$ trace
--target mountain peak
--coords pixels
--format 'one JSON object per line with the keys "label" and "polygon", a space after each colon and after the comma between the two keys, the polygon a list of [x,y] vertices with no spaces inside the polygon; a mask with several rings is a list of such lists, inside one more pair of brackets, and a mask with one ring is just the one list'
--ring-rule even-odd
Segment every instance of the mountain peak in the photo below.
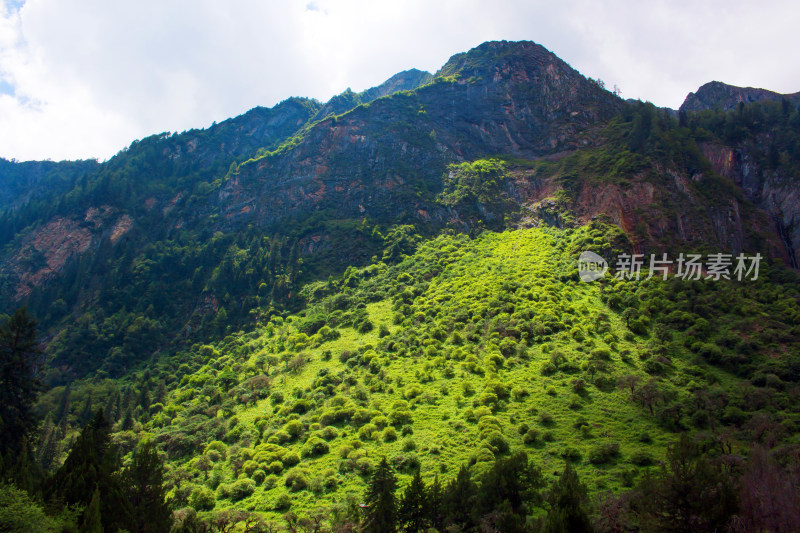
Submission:
{"label": "mountain peak", "polygon": [[554,61],[564,63],[551,52],[542,46],[531,41],[504,41],[488,41],[466,52],[453,55],[435,76],[450,76],[458,74],[465,77],[483,75],[490,70],[512,63],[543,66]]}
{"label": "mountain peak", "polygon": [[683,111],[699,111],[717,109],[728,111],[736,108],[740,102],[745,104],[762,101],[787,99],[796,103],[800,102],[800,93],[788,94],[782,94],[761,88],[745,87],[740,87],[713,80],[701,86],[696,93],[689,93],[679,109]]}
{"label": "mountain peak", "polygon": [[429,72],[416,69],[410,69],[397,73],[379,85],[366,90],[361,95],[361,99],[362,103],[366,103],[378,98],[400,91],[407,90],[413,90],[429,82],[433,77]]}

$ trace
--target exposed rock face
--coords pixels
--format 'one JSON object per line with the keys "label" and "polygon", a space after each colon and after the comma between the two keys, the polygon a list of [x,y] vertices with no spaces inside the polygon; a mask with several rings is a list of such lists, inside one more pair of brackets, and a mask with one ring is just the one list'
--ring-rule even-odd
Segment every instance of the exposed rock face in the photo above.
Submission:
{"label": "exposed rock face", "polygon": [[252,220],[267,226],[327,209],[342,219],[364,217],[385,221],[413,220],[441,224],[448,216],[444,208],[431,203],[431,196],[418,194],[421,190],[439,191],[446,164],[500,153],[530,158],[579,148],[592,143],[592,129],[621,109],[622,101],[588,80],[541,46],[531,43],[491,42],[451,58],[432,83],[413,91],[375,100],[368,106],[360,106],[341,116],[327,118],[309,129],[301,142],[290,150],[245,163],[223,188],[219,196],[219,207],[231,221]]}
{"label": "exposed rock face", "polygon": [[780,101],[782,99],[786,99],[796,104],[800,103],[800,93],[788,94],[782,94],[763,89],[749,87],[745,88],[729,85],[715,80],[700,87],[696,93],[689,93],[679,110],[686,111],[698,111],[719,109],[725,111],[736,109],[740,102],[745,104],[768,100]]}
{"label": "exposed rock face", "polygon": [[784,248],[780,254],[796,269],[800,263],[800,183],[795,176],[785,176],[776,171],[768,171],[759,168],[755,158],[745,149],[714,144],[704,144],[701,148],[705,156],[712,164],[716,172],[733,180],[742,190],[748,199],[768,214],[774,227],[774,232],[780,239]]}

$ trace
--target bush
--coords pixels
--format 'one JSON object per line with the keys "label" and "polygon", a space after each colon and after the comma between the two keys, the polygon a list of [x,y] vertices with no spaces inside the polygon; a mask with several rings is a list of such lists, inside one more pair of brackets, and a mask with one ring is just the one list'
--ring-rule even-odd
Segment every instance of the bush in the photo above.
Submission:
{"label": "bush", "polygon": [[302,455],[305,457],[310,457],[327,454],[329,450],[329,446],[325,441],[318,437],[311,437],[305,444],[302,449]]}
{"label": "bush", "polygon": [[538,430],[534,429],[530,429],[526,431],[523,437],[523,441],[525,444],[532,445],[536,444],[540,439],[540,435]]}
{"label": "bush", "polygon": [[230,487],[230,497],[232,501],[238,501],[250,496],[255,491],[256,485],[254,481],[248,478],[236,480]]}
{"label": "bush", "polygon": [[644,467],[654,464],[654,460],[652,456],[645,452],[637,452],[631,456],[630,462],[635,465]]}
{"label": "bush", "polygon": [[301,459],[297,453],[292,451],[287,453],[282,457],[281,461],[284,467],[290,467],[295,465],[299,463]]}
{"label": "bush", "polygon": [[196,487],[192,492],[189,499],[189,505],[197,511],[208,511],[213,509],[216,504],[216,500],[214,492],[209,488],[200,486],[202,487]]}
{"label": "bush", "polygon": [[251,460],[248,460],[243,464],[242,469],[248,476],[251,476],[255,470],[259,468],[260,464],[255,461]]}
{"label": "bush", "polygon": [[509,450],[509,446],[508,442],[502,434],[498,431],[494,431],[488,435],[484,442],[493,450],[495,454],[501,454],[506,452]]}
{"label": "bush", "polygon": [[258,469],[250,476],[256,484],[260,484],[264,482],[267,476],[266,473],[263,469]]}
{"label": "bush", "polygon": [[[205,453],[209,455],[209,458],[213,461],[226,458],[227,450],[227,445],[219,440],[216,440],[211,442],[206,446]],[[213,455],[208,452],[215,452]]]}
{"label": "bush", "polygon": [[291,497],[286,493],[282,493],[276,498],[272,508],[277,511],[285,510],[291,507]]}
{"label": "bush", "polygon": [[285,484],[292,492],[297,492],[305,489],[308,485],[308,478],[306,472],[298,469],[294,469],[286,475]]}
{"label": "bush", "polygon": [[335,427],[327,426],[320,433],[322,438],[328,441],[335,439],[338,435],[338,431]]}
{"label": "bush", "polygon": [[570,447],[566,447],[561,453],[561,457],[566,461],[571,462],[576,462],[580,461],[581,457],[580,451],[574,448]]}
{"label": "bush", "polygon": [[600,465],[609,463],[615,460],[619,457],[619,444],[615,442],[611,442],[607,443],[604,443],[592,449],[589,455],[589,462],[595,465]]}
{"label": "bush", "polygon": [[394,427],[388,427],[384,429],[382,437],[384,442],[391,442],[396,441],[398,437],[397,432]]}

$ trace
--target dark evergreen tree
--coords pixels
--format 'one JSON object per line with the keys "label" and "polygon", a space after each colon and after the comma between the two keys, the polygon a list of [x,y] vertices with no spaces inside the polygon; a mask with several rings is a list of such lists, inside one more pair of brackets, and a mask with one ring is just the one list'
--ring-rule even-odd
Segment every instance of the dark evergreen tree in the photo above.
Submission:
{"label": "dark evergreen tree", "polygon": [[150,440],[141,444],[134,452],[131,464],[123,471],[122,478],[125,493],[131,508],[132,518],[128,528],[131,533],[153,533],[168,532],[172,523],[171,511],[165,501],[166,493],[163,483],[164,468],[155,446]]}
{"label": "dark evergreen tree", "polygon": [[90,502],[84,514],[80,530],[83,533],[103,533],[101,506],[101,499],[99,490],[95,488]]}
{"label": "dark evergreen tree", "polygon": [[54,419],[56,424],[60,425],[64,424],[65,426],[69,414],[71,395],[71,383],[68,383],[64,389],[59,400],[59,404]]}
{"label": "dark evergreen tree", "polygon": [[429,526],[429,494],[423,481],[421,475],[420,470],[418,467],[410,483],[406,488],[400,500],[398,516],[398,523],[404,531],[415,533],[419,531],[425,531]]}
{"label": "dark evergreen tree", "polygon": [[549,508],[543,529],[544,533],[588,533],[593,531],[588,513],[589,503],[586,487],[580,481],[576,472],[567,461],[564,471],[558,480],[554,482],[546,498]]}
{"label": "dark evergreen tree", "polygon": [[441,484],[437,475],[427,491],[428,493],[428,507],[427,505],[428,520],[435,529],[442,530],[444,522],[444,511],[443,507],[444,489]]}
{"label": "dark evergreen tree", "polygon": [[525,452],[519,452],[507,458],[498,459],[493,466],[483,477],[479,492],[478,507],[484,522],[488,522],[505,532],[523,531],[525,527],[526,517],[532,507],[541,502],[540,490],[544,485],[544,480],[539,469],[530,462]]}
{"label": "dark evergreen tree", "polygon": [[646,477],[639,487],[640,496],[637,502],[643,529],[656,532],[705,532],[724,531],[736,509],[736,500],[731,480],[728,473],[720,463],[712,461],[688,436],[682,435],[678,442],[671,446],[667,454],[667,460],[659,475]]}
{"label": "dark evergreen tree", "polygon": [[78,424],[83,425],[87,424],[91,420],[93,416],[93,402],[90,394],[86,399],[84,406],[78,416]]}
{"label": "dark evergreen tree", "polygon": [[88,508],[95,489],[99,489],[102,496],[100,506],[103,529],[108,532],[127,528],[130,512],[129,505],[123,494],[121,482],[116,472],[118,467],[116,449],[111,445],[109,431],[110,427],[100,409],[92,421],[86,426],[74,443],[66,460],[45,487],[45,495],[49,500],[69,505],[79,505]]}
{"label": "dark evergreen tree", "polygon": [[379,464],[370,481],[365,496],[363,531],[370,533],[392,533],[396,531],[397,507],[395,494],[396,484],[396,477],[385,456]]}
{"label": "dark evergreen tree", "polygon": [[475,508],[477,497],[477,486],[470,476],[469,472],[466,467],[462,466],[457,475],[456,479],[452,480],[447,486],[444,492],[443,499],[443,510],[445,518],[444,522],[446,526],[456,526],[465,532],[474,528],[476,523],[475,516]]}
{"label": "dark evergreen tree", "polygon": [[29,444],[34,434],[37,422],[32,408],[42,387],[39,376],[41,354],[37,344],[36,323],[24,307],[17,310],[14,315],[0,323],[0,453],[6,458],[20,454]]}
{"label": "dark evergreen tree", "polygon": [[53,464],[58,453],[58,437],[59,429],[48,423],[43,432],[43,437],[39,446],[38,455],[39,463],[43,471],[48,471]]}

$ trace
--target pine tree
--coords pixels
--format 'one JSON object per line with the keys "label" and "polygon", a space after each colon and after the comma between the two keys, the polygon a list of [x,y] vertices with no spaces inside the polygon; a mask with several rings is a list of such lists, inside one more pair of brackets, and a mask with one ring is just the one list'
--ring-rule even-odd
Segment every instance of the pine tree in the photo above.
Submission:
{"label": "pine tree", "polygon": [[78,424],[84,425],[89,422],[92,418],[93,411],[92,402],[92,398],[90,394],[87,398],[83,408],[81,412],[78,417]]}
{"label": "pine tree", "polygon": [[78,505],[88,507],[93,490],[98,489],[102,495],[100,504],[103,530],[108,531],[116,531],[121,528],[126,528],[130,516],[129,505],[123,495],[119,477],[116,473],[118,467],[116,449],[111,445],[109,432],[110,426],[99,409],[93,420],[85,426],[80,435],[75,441],[65,461],[45,487],[45,495],[49,500],[69,505]]}
{"label": "pine tree", "polygon": [[24,306],[0,324],[0,454],[7,457],[19,454],[30,442],[36,428],[37,421],[34,415],[33,406],[41,389],[41,383],[39,379],[40,358],[41,354],[38,347],[35,320],[28,315]]}
{"label": "pine tree", "polygon": [[419,531],[424,531],[429,525],[428,514],[429,495],[421,476],[419,467],[417,469],[412,480],[402,495],[399,507],[398,518],[398,522],[405,531],[415,533]]}
{"label": "pine tree", "polygon": [[397,508],[395,495],[396,477],[385,456],[381,461],[371,479],[365,497],[365,513],[363,530],[368,533],[393,533],[396,529]]}
{"label": "pine tree", "polygon": [[443,506],[444,490],[437,475],[428,489],[428,494],[429,502],[427,507],[428,519],[434,528],[442,531],[444,522],[444,511]]}
{"label": "pine tree", "polygon": [[99,489],[95,489],[89,505],[84,514],[82,525],[80,529],[81,533],[103,533],[103,529],[101,516],[101,501]]}
{"label": "pine tree", "polygon": [[44,436],[40,444],[38,457],[41,468],[46,472],[53,464],[58,453],[58,442],[57,435],[59,431],[58,429],[48,422],[43,432]]}
{"label": "pine tree", "polygon": [[577,474],[568,461],[561,476],[553,485],[547,497],[549,508],[543,531],[547,533],[556,533],[567,532],[581,533],[593,531],[587,511],[589,504],[586,487],[580,481]]}
{"label": "pine tree", "polygon": [[451,481],[445,490],[443,498],[443,508],[446,525],[455,525],[465,531],[473,529],[475,523],[474,514],[477,496],[477,485],[471,480],[469,472],[463,465],[457,475],[456,479]]}
{"label": "pine tree", "polygon": [[165,502],[166,492],[163,484],[164,468],[161,460],[154,445],[151,441],[145,441],[135,451],[130,466],[125,469],[122,476],[126,496],[131,506],[132,519],[128,527],[131,533],[156,533],[169,531],[172,521],[170,509]]}
{"label": "pine tree", "polygon": [[69,414],[71,395],[71,383],[66,385],[59,400],[59,404],[54,419],[58,425],[66,424],[66,420]]}

